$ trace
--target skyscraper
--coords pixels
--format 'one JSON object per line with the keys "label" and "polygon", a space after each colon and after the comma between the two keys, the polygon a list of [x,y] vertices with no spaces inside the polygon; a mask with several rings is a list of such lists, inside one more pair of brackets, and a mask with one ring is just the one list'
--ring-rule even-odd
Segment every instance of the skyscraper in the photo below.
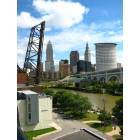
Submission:
{"label": "skyscraper", "polygon": [[71,51],[70,56],[70,69],[71,73],[76,73],[77,71],[77,63],[79,60],[79,52],[77,51]]}
{"label": "skyscraper", "polygon": [[91,72],[91,62],[83,60],[79,60],[77,63],[77,73],[80,73]]}
{"label": "skyscraper", "polygon": [[91,62],[91,54],[89,48],[88,43],[86,43],[86,48],[84,56],[85,56],[85,61]]}
{"label": "skyscraper", "polygon": [[53,50],[52,45],[50,40],[49,40],[47,45],[46,52],[46,56],[45,67],[45,71],[48,72],[54,72],[54,65],[53,54]]}
{"label": "skyscraper", "polygon": [[116,45],[118,44],[112,43],[97,43],[95,44],[96,48],[96,69],[97,73],[99,71],[103,71],[113,69],[117,67],[116,56]]}
{"label": "skyscraper", "polygon": [[62,60],[59,62],[59,66],[60,78],[63,78],[69,75],[70,75],[70,66],[68,62],[68,60]]}

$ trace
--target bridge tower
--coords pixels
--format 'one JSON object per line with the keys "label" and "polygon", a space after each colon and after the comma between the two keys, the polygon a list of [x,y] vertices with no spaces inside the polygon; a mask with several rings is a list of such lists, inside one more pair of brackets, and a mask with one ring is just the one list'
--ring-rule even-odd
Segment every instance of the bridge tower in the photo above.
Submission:
{"label": "bridge tower", "polygon": [[37,84],[39,83],[40,79],[40,73],[42,57],[43,42],[44,38],[45,22],[46,21],[44,21],[39,24],[31,28],[31,29],[28,45],[25,58],[23,70],[26,72],[27,72],[29,68],[30,72],[29,76],[31,81]]}

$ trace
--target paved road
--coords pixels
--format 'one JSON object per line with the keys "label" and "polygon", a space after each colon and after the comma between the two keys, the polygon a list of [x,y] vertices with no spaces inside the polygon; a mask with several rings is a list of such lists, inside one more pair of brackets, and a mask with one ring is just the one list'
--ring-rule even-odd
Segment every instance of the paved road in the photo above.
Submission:
{"label": "paved road", "polygon": [[62,118],[59,114],[53,113],[53,119],[55,123],[59,125],[62,129],[63,130],[49,135],[47,136],[43,136],[45,137],[40,138],[40,140],[53,140],[55,138],[65,135],[70,133],[81,129],[81,128],[85,128],[92,131],[97,133],[101,135],[103,137],[108,139],[106,140],[110,140],[112,139],[107,137],[109,136],[106,136],[101,133],[97,130],[88,126],[85,124],[79,121],[75,120],[62,119]]}

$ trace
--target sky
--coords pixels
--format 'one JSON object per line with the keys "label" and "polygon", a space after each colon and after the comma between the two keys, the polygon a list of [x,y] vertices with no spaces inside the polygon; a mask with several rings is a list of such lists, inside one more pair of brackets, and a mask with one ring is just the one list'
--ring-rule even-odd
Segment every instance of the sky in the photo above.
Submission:
{"label": "sky", "polygon": [[84,53],[86,45],[86,42],[88,42],[92,57],[91,58],[92,63],[94,64],[96,63],[95,52],[95,43],[100,43],[104,42],[117,43],[117,62],[123,63],[123,0],[17,0],[17,63],[22,69],[24,61],[31,27],[35,25],[40,23],[45,20],[45,33],[44,38],[43,49],[42,62],[45,63],[46,53],[46,47],[49,40],[52,42],[54,55],[54,62],[56,66],[61,59],[69,59],[70,52],[73,50],[77,50],[79,52],[81,61],[84,57]]}

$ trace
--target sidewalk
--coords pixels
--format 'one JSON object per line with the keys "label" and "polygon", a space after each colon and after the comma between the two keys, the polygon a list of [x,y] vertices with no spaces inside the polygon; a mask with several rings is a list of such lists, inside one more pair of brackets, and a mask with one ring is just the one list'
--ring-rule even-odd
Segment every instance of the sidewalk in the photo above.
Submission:
{"label": "sidewalk", "polygon": [[113,126],[113,130],[109,132],[105,133],[110,136],[117,135],[121,135],[119,134],[120,130],[119,126],[116,126],[116,127],[115,131]]}
{"label": "sidewalk", "polygon": [[58,132],[62,130],[62,128],[55,123],[53,121],[50,125],[50,127],[55,127],[53,128],[57,129],[51,132],[40,135],[36,136],[38,137],[33,137],[33,140],[40,140],[40,138],[54,133]]}
{"label": "sidewalk", "polygon": [[97,120],[92,120],[90,121],[83,121],[81,122],[85,124],[88,123],[93,123],[91,122],[96,123],[101,123],[101,121]]}

